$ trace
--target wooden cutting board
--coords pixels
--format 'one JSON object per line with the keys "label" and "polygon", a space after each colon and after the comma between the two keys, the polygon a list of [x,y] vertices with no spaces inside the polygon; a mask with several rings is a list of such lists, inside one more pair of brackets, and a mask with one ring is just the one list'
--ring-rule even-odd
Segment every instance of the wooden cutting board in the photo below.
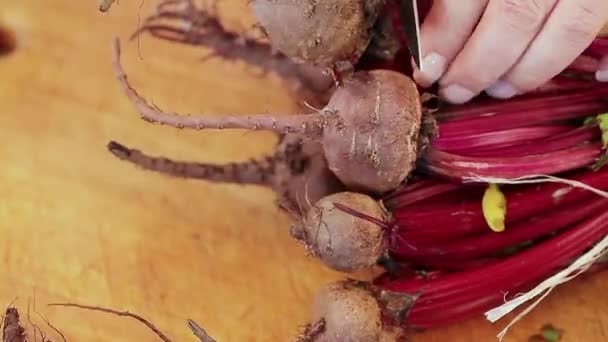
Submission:
{"label": "wooden cutting board", "polygon": [[[46,307],[47,302],[66,301],[124,309],[143,314],[176,341],[194,341],[184,322],[189,317],[201,323],[218,341],[287,341],[305,321],[314,292],[323,284],[342,277],[306,257],[301,247],[288,238],[289,219],[274,208],[273,194],[265,189],[171,179],[136,169],[111,157],[104,147],[111,138],[155,154],[209,162],[241,161],[271,151],[276,140],[271,134],[232,132],[187,132],[149,125],[139,119],[112,77],[110,62],[110,43],[115,34],[125,38],[137,25],[138,13],[147,14],[154,2],[145,0],[140,11],[138,1],[123,1],[106,16],[96,12],[96,1],[56,1],[24,0],[0,2],[0,25],[16,34],[18,46],[12,54],[0,57],[0,161],[0,258],[1,262],[0,301],[8,306],[13,299],[24,315],[29,305],[32,320],[50,332],[35,312],[43,313],[72,341],[155,341],[154,335],[134,321],[75,309]],[[214,60],[199,62],[205,51],[141,39],[138,52],[135,42],[125,46],[125,64],[135,85],[158,105],[172,110],[223,114],[270,110],[287,112],[298,107],[279,79],[273,75],[261,76],[258,71],[244,65]],[[578,280],[558,289],[508,335],[507,341],[524,341],[547,322],[565,330],[565,341],[608,341],[608,273]],[[480,318],[456,326],[419,335],[415,341],[492,341],[505,322],[493,326]],[[243,4],[226,2],[221,7],[228,24],[236,28],[252,21]]]}

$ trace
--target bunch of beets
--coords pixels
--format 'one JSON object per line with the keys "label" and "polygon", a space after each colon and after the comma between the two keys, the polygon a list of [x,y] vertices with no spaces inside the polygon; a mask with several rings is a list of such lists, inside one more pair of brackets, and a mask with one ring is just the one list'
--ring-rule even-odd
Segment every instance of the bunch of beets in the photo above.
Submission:
{"label": "bunch of beets", "polygon": [[[168,41],[205,47],[221,58],[243,61],[279,75],[318,108],[298,115],[182,115],[165,112],[149,104],[132,88],[120,63],[120,44],[114,43],[114,71],[124,91],[144,120],[183,129],[238,129],[274,131],[280,137],[275,154],[249,162],[220,165],[178,161],[148,155],[112,141],[107,147],[115,156],[143,168],[177,177],[267,186],[276,192],[278,205],[295,219],[290,234],[327,267],[348,273],[379,267],[383,273],[368,283],[349,279],[325,286],[316,299],[311,320],[297,340],[304,341],[393,341],[404,338],[406,330],[442,326],[481,314],[504,303],[513,294],[526,292],[563,269],[607,237],[608,229],[608,169],[604,167],[608,139],[608,85],[596,81],[593,74],[608,57],[608,39],[597,38],[569,68],[538,89],[508,100],[495,100],[481,95],[463,106],[441,103],[434,88],[422,89],[412,80],[412,65],[395,3],[378,0],[355,1],[349,0],[251,0],[251,5],[265,39],[255,39],[227,30],[217,18],[214,7],[199,5],[190,0],[164,0],[131,38],[146,34]],[[432,1],[419,1],[420,16],[424,19]],[[599,257],[593,266],[603,265]]]}

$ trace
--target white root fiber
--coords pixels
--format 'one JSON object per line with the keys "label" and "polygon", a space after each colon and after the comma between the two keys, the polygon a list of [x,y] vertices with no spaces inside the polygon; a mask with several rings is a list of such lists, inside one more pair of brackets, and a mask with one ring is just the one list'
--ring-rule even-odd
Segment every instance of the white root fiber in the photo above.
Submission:
{"label": "white root fiber", "polygon": [[540,295],[541,296],[515,317],[497,336],[499,340],[503,339],[509,328],[531,311],[557,286],[573,279],[584,272],[599,259],[608,254],[608,236],[606,236],[590,250],[581,256],[573,263],[568,267],[547,279],[530,291],[520,295],[496,308],[490,310],[485,313],[486,319],[493,323],[499,320],[523,304]]}
{"label": "white root fiber", "polygon": [[474,175],[467,177],[463,177],[463,182],[468,183],[478,183],[511,184],[535,184],[552,182],[550,183],[559,183],[572,186],[572,187],[579,188],[592,192],[601,197],[608,198],[608,192],[597,189],[582,182],[574,180],[547,175],[538,174],[540,175],[531,175],[515,178],[503,178],[485,177]]}

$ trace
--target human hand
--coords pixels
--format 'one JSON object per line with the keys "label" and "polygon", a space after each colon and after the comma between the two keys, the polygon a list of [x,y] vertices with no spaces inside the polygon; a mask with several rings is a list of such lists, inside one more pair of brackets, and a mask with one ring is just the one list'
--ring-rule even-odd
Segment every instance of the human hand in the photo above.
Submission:
{"label": "human hand", "polygon": [[[421,28],[421,39],[423,51],[421,70],[415,72],[414,76],[417,82],[427,86],[439,80],[440,94],[447,102],[464,103],[484,91],[495,98],[506,98],[535,89],[561,72],[582,53],[598,34],[608,19],[608,0],[435,0],[433,6]],[[597,78],[608,82],[608,57],[601,62],[604,71],[597,73]]]}

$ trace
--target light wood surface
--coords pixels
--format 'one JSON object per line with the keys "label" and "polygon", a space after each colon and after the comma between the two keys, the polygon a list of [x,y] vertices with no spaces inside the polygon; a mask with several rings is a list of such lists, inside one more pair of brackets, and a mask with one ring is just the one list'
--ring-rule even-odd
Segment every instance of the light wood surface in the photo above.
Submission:
{"label": "light wood surface", "polygon": [[[265,189],[178,180],[140,171],[111,157],[104,147],[111,138],[152,153],[208,162],[240,161],[271,151],[276,140],[271,134],[232,132],[187,132],[149,125],[139,119],[113,79],[110,64],[110,41],[116,34],[124,38],[137,26],[139,1],[124,0],[107,15],[98,14],[96,1],[69,1],[14,0],[0,2],[0,24],[16,33],[19,45],[13,54],[0,58],[0,161],[0,259],[1,263],[0,302],[8,305],[13,299],[23,312],[30,304],[32,316],[41,324],[32,304],[64,332],[70,341],[155,341],[154,335],[134,321],[66,308],[46,308],[46,302],[67,301],[125,309],[145,315],[176,341],[194,341],[185,324],[185,318],[195,319],[220,341],[285,341],[295,334],[299,324],[305,324],[313,295],[322,284],[341,277],[306,257],[302,249],[288,237],[289,219],[274,207],[273,194]],[[124,47],[125,64],[135,85],[160,107],[180,111],[242,114],[250,110],[288,112],[297,106],[276,76],[260,77],[259,71],[243,65],[214,60],[200,63],[205,51],[141,39],[139,60],[135,42]],[[524,341],[547,322],[566,330],[565,341],[608,341],[608,273],[579,280],[558,289],[508,335],[507,341]],[[493,326],[480,319],[420,335],[414,341],[492,341],[505,322]],[[224,2],[220,6],[229,25],[237,29],[252,21],[242,3]],[[142,16],[148,12],[154,1],[143,1]]]}

